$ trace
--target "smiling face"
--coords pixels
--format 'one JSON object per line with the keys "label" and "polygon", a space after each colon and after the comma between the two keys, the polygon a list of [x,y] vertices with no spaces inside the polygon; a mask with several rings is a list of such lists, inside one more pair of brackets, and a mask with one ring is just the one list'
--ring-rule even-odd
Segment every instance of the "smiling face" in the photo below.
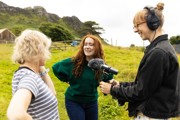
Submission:
{"label": "smiling face", "polygon": [[[84,65],[83,67],[82,63],[83,64],[90,60],[94,58],[99,58],[104,59],[104,51],[102,46],[100,37],[94,36],[96,35],[88,34],[86,35],[82,38],[82,39],[80,43],[78,52],[77,53],[74,57],[72,57],[73,62],[74,60],[75,66],[73,70],[73,75],[74,73],[76,77],[78,77],[82,74],[83,70]],[[97,72],[96,77],[97,80],[98,78],[98,76],[100,72]]]}
{"label": "smiling face", "polygon": [[86,61],[87,59],[88,61],[93,58],[95,51],[94,40],[92,38],[88,37],[87,37],[84,42],[84,46],[83,47],[84,53],[86,57]]}
{"label": "smiling face", "polygon": [[152,31],[149,29],[146,22],[140,22],[142,23],[137,23],[135,24],[133,30],[134,28],[134,32],[139,34],[143,41],[144,40],[150,40]]}
{"label": "smiling face", "polygon": [[147,10],[142,10],[138,12],[137,12],[135,16],[134,17],[133,23],[134,25],[133,30],[134,28],[134,32],[139,34],[143,41],[144,40],[151,40],[152,36],[152,32],[153,34],[154,32],[148,28],[146,21],[146,17],[148,13],[147,14]]}

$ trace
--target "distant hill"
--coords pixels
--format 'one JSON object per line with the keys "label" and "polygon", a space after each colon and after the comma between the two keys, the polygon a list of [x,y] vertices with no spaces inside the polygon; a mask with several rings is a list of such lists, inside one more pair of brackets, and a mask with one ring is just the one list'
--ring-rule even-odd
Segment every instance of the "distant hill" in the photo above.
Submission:
{"label": "distant hill", "polygon": [[45,22],[56,23],[62,26],[66,29],[71,33],[77,37],[79,37],[78,30],[80,30],[83,24],[76,16],[68,17],[62,17],[62,18],[55,14],[49,13],[46,10],[46,9],[40,6],[34,6],[32,9],[31,7],[23,8],[16,7],[10,6],[0,1],[0,19],[1,17],[0,24],[0,29],[4,28],[8,28],[9,29],[16,35],[17,35],[21,32],[20,31],[26,28],[31,28],[38,29],[41,23]]}
{"label": "distant hill", "polygon": [[48,21],[53,22],[57,22],[60,18],[58,15],[49,13],[47,12],[46,11],[43,7],[39,6],[35,6],[34,8],[28,7],[23,9],[18,7],[9,6],[6,4],[0,1],[0,10],[1,14],[3,13],[7,13],[13,16],[16,15],[23,15],[29,18],[35,15],[39,17],[45,17]]}

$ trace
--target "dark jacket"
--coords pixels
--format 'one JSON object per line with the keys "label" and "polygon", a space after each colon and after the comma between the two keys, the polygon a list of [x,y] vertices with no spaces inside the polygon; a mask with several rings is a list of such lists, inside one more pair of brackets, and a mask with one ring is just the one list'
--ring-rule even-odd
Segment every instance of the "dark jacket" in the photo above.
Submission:
{"label": "dark jacket", "polygon": [[145,115],[152,118],[168,118],[177,116],[180,112],[179,106],[180,98],[179,100],[180,92],[180,78],[178,78],[179,68],[178,57],[177,59],[176,53],[174,49],[168,40],[168,35],[163,35],[158,37],[146,48],[145,53],[140,63],[138,70],[137,75],[134,82],[126,82],[122,83],[121,82],[119,86],[112,86],[111,89],[111,95],[121,103],[128,102],[129,104],[128,106],[129,116],[136,116],[138,112],[142,112]]}

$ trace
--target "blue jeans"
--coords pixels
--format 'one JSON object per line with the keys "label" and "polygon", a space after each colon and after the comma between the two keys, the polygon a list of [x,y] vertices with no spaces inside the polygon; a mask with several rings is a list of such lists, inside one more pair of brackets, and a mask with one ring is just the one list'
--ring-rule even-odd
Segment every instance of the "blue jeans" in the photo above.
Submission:
{"label": "blue jeans", "polygon": [[98,105],[97,101],[89,103],[83,104],[85,103],[79,103],[66,99],[65,98],[65,103],[68,116],[69,116],[70,120],[98,120]]}

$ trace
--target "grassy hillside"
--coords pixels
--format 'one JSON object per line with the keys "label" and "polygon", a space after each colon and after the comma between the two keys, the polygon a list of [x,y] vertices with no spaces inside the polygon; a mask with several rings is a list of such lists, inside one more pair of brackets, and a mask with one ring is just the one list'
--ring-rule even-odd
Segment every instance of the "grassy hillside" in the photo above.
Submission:
{"label": "grassy hillside", "polygon": [[48,22],[45,17],[40,17],[42,18],[35,16],[37,15],[25,16],[21,14],[13,15],[12,15],[5,13],[1,13],[0,16],[2,19],[0,23],[1,28],[7,28],[11,30],[12,30],[12,32],[16,34],[17,33],[13,30],[16,28],[16,30],[18,26],[18,28],[21,27],[20,31],[21,30],[24,30],[26,28],[31,28],[38,29],[40,25],[39,23],[46,22]]}
{"label": "grassy hillside", "polygon": [[[120,81],[132,81],[135,76],[137,71],[138,65],[143,55],[142,49],[138,48],[122,48],[107,46],[105,45],[104,47],[106,59],[107,64],[119,70],[119,71],[118,75],[115,75],[115,79],[119,80]],[[11,56],[13,48],[13,44],[0,44],[0,76],[0,120],[6,120],[6,111],[11,98],[11,81],[13,73],[18,67],[18,66],[12,63],[11,60]],[[46,67],[50,67],[50,71],[49,73],[52,78],[56,88],[58,101],[59,105],[59,111],[61,119],[62,120],[66,120],[68,119],[65,108],[64,103],[64,93],[68,85],[67,84],[60,81],[53,75],[51,67],[54,63],[67,57],[70,57],[76,53],[77,49],[77,47],[72,47],[68,46],[66,50],[63,51],[59,50],[51,49],[52,54],[52,58],[48,61]],[[130,120],[130,119],[126,110],[127,105],[120,107],[118,106],[117,101],[113,100],[110,95],[106,96],[99,92],[99,120]]]}
{"label": "grassy hillside", "polygon": [[77,31],[76,31],[67,24],[61,19],[56,21],[57,22],[52,22],[48,21],[48,19],[44,16],[39,16],[35,14],[32,14],[34,13],[28,15],[22,14],[11,14],[7,12],[2,12],[2,14],[0,10],[0,19],[1,17],[0,25],[0,29],[7,28],[10,30],[17,36],[25,29],[29,28],[34,29],[39,29],[39,27],[40,27],[42,23],[50,23],[55,25],[58,24],[70,33],[75,37],[78,37]]}

